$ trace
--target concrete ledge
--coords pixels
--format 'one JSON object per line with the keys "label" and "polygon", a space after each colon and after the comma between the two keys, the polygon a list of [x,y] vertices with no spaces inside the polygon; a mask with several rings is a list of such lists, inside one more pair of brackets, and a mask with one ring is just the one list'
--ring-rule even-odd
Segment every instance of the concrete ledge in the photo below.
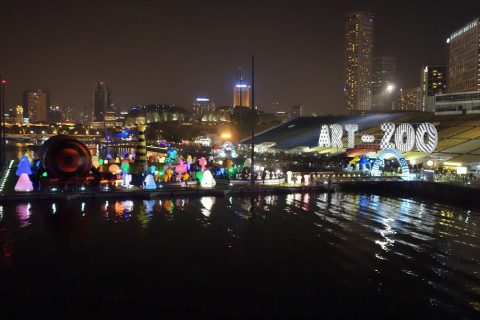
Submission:
{"label": "concrete ledge", "polygon": [[108,191],[68,193],[24,193],[4,194],[0,195],[0,202],[11,201],[57,200],[94,199],[117,199],[121,198],[126,199],[130,198],[141,199],[151,199],[163,197],[171,197],[182,196],[186,197],[207,196],[213,196],[217,197],[230,196],[264,195],[277,194],[286,194],[304,192],[327,192],[328,190],[323,186],[284,187],[280,186],[275,187],[271,186],[265,187],[239,186],[226,188],[219,187],[208,189],[193,188],[181,189],[160,189],[152,191],[141,190],[127,191],[122,190],[116,191]]}
{"label": "concrete ledge", "polygon": [[480,205],[480,189],[476,188],[466,187],[445,183],[441,183],[418,181],[359,181],[355,182],[342,182],[338,184],[341,191],[367,193],[373,193],[382,195],[405,196],[415,198],[426,198],[432,201],[441,202],[448,202],[465,205]]}

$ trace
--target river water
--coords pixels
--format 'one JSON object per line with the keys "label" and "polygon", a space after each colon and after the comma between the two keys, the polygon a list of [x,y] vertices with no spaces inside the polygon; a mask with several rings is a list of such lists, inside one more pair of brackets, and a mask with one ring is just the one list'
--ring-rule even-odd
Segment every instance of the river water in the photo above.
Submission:
{"label": "river water", "polygon": [[479,232],[480,216],[478,211],[410,199],[339,193],[329,196],[322,194],[297,194],[246,198],[238,197],[164,198],[156,200],[90,201],[5,203],[0,206],[0,285],[1,291],[0,318],[29,318],[41,315],[57,318],[67,318],[96,311],[95,316],[147,318],[166,316],[240,318],[408,318],[453,318],[480,319],[480,243]]}

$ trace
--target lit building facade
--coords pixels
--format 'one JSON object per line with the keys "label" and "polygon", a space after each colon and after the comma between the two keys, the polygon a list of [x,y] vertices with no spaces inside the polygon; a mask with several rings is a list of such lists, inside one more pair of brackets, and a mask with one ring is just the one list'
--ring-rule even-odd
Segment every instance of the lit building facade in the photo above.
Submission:
{"label": "lit building facade", "polygon": [[469,92],[461,92],[455,93],[439,94],[435,95],[435,115],[454,114],[473,114],[480,113],[480,91],[471,91]]}
{"label": "lit building facade", "polygon": [[372,89],[372,110],[379,110],[383,111],[392,110],[396,90],[395,85],[395,80],[396,60],[392,57],[382,56],[373,58]]}
{"label": "lit building facade", "polygon": [[48,110],[48,121],[51,123],[59,123],[63,122],[64,117],[63,112],[60,106],[50,106]]}
{"label": "lit building facade", "polygon": [[49,95],[47,91],[43,90],[30,90],[23,93],[23,114],[24,118],[28,118],[28,122],[47,122],[47,115],[49,103]]}
{"label": "lit building facade", "polygon": [[449,93],[456,92],[476,91],[480,90],[480,18],[477,18],[458,30],[451,34],[447,41],[449,48],[448,81],[447,89]]}
{"label": "lit building facade", "polygon": [[416,88],[400,89],[400,96],[398,104],[398,109],[404,111],[417,111],[421,110],[422,106],[422,91],[420,87],[414,87]]}
{"label": "lit building facade", "polygon": [[353,112],[359,112],[371,110],[371,105],[372,63],[373,39],[373,16],[365,12],[356,12],[347,15],[345,27],[345,85],[344,90],[346,98],[346,103],[348,111]]}
{"label": "lit building facade", "polygon": [[104,82],[96,82],[95,84],[93,96],[94,115],[95,121],[104,121],[105,116],[108,111],[112,111],[111,93]]}
{"label": "lit building facade", "polygon": [[304,114],[304,109],[302,104],[298,104],[291,107],[291,111],[290,116],[292,118],[302,117]]}
{"label": "lit building facade", "polygon": [[15,109],[15,122],[18,123],[23,123],[24,121],[23,117],[24,119],[23,113],[24,115],[24,109],[22,105],[17,105]]}
{"label": "lit building facade", "polygon": [[245,79],[244,74],[242,69],[238,69],[237,74],[237,81],[234,88],[233,101],[233,106],[238,106],[249,107],[251,106],[250,87],[246,82]]}
{"label": "lit building facade", "polygon": [[421,74],[422,103],[422,111],[434,111],[435,103],[435,94],[441,94],[446,92],[446,65],[426,65],[422,67]]}
{"label": "lit building facade", "polygon": [[195,102],[194,102],[192,107],[193,109],[193,115],[197,117],[200,117],[209,112],[215,110],[215,105],[213,101],[212,101],[208,98],[196,98]]}

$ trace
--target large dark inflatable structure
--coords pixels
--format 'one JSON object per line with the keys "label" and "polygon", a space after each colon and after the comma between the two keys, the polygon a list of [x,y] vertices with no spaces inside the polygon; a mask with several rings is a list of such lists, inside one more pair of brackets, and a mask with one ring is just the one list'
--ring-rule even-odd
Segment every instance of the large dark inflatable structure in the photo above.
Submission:
{"label": "large dark inflatable structure", "polygon": [[81,142],[71,137],[64,135],[58,135],[50,138],[41,146],[39,153],[39,158],[42,162],[44,170],[46,171],[51,178],[66,179],[66,180],[77,177],[84,177],[88,175],[92,166],[92,157],[87,147]]}

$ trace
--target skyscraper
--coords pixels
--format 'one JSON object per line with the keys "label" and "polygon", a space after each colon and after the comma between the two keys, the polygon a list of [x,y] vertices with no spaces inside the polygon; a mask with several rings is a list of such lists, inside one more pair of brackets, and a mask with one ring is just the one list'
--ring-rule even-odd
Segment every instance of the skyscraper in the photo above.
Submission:
{"label": "skyscraper", "polygon": [[347,111],[354,112],[371,110],[371,102],[372,62],[373,40],[373,16],[365,12],[356,12],[347,15],[345,27],[345,86],[344,90],[346,98]]}
{"label": "skyscraper", "polygon": [[104,121],[105,116],[108,110],[112,112],[111,93],[104,82],[96,82],[95,85],[93,98],[94,112],[95,121]]}
{"label": "skyscraper", "polygon": [[372,85],[372,110],[392,110],[393,106],[395,86],[395,76],[396,62],[394,57],[380,56],[382,57],[375,57],[373,60]]}
{"label": "skyscraper", "polygon": [[49,95],[47,91],[43,90],[28,90],[23,93],[23,114],[24,118],[28,118],[30,122],[47,122],[47,114],[49,103]]}
{"label": "skyscraper", "polygon": [[480,65],[479,61],[480,55],[480,17],[476,19],[451,34],[447,41],[449,45],[449,54],[448,79],[447,88],[448,92],[459,92],[476,91],[480,90]]}
{"label": "skyscraper", "polygon": [[435,102],[435,94],[441,94],[446,92],[446,65],[426,65],[422,67],[421,74],[422,103],[422,111],[433,111]]}
{"label": "skyscraper", "polygon": [[237,81],[234,88],[233,105],[234,106],[239,106],[250,107],[250,87],[245,81],[245,77],[242,69],[240,67],[237,72]]}

